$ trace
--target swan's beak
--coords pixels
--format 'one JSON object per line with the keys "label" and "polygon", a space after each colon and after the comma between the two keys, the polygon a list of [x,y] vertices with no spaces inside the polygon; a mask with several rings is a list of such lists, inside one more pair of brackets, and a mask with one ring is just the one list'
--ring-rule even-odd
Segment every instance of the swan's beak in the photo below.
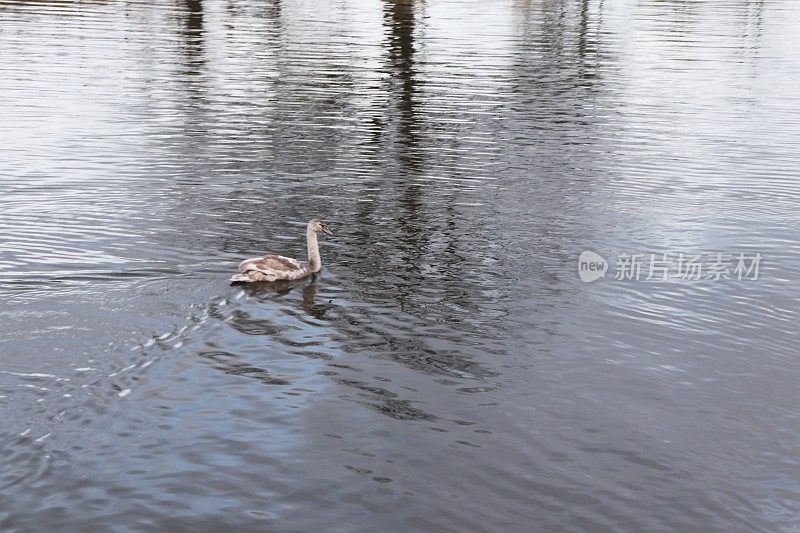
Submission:
{"label": "swan's beak", "polygon": [[333,236],[333,233],[327,226],[322,228],[322,232],[327,235],[332,236]]}

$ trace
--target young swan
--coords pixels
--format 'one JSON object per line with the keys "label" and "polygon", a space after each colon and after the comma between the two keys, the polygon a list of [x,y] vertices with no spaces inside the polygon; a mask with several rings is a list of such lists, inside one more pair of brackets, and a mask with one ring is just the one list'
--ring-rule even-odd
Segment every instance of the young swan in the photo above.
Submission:
{"label": "young swan", "polygon": [[308,223],[306,232],[308,255],[308,263],[301,263],[295,259],[278,255],[267,255],[242,261],[238,267],[240,273],[233,275],[229,280],[234,283],[241,282],[245,283],[261,281],[270,282],[280,280],[298,280],[321,270],[321,261],[317,239],[317,235],[321,233],[332,235],[332,233],[324,221],[320,219],[313,219]]}

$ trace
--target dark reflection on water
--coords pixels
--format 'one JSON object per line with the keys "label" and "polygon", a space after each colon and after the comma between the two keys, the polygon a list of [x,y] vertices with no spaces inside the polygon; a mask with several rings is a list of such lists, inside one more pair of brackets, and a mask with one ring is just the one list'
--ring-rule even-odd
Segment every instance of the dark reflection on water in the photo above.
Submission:
{"label": "dark reflection on water", "polygon": [[[791,529],[798,519],[797,306],[800,300],[796,217],[800,155],[793,132],[800,116],[797,9],[793,3],[563,0],[544,2],[321,2],[181,0],[146,3],[0,2],[0,410],[0,528],[92,528],[189,530],[201,528],[391,530]],[[583,249],[607,256],[633,252],[761,252],[766,259],[756,282],[579,282],[574,264]],[[265,250],[304,257],[303,225],[314,215],[329,219],[337,235],[322,242],[324,272],[312,279],[277,285],[228,286],[237,261]]]}

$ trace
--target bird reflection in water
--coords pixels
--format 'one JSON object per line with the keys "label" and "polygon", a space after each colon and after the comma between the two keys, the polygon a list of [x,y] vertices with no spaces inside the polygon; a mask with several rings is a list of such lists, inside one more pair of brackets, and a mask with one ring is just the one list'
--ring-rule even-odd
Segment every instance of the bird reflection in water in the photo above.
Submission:
{"label": "bird reflection in water", "polygon": [[312,274],[310,277],[299,280],[288,281],[284,280],[272,282],[256,282],[244,284],[240,286],[244,293],[251,297],[263,300],[271,300],[276,297],[282,297],[287,295],[296,290],[302,290],[302,308],[305,313],[314,318],[319,319],[323,319],[326,312],[334,306],[330,303],[322,304],[315,302],[319,284],[319,274]]}

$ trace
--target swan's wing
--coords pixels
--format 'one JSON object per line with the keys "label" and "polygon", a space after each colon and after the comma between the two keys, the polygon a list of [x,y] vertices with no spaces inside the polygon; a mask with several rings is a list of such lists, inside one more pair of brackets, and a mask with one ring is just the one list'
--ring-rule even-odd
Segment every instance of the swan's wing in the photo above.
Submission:
{"label": "swan's wing", "polygon": [[294,259],[278,255],[266,255],[262,257],[247,259],[241,262],[238,267],[240,271],[245,272],[252,270],[268,273],[291,272],[303,269],[303,265],[298,261]]}

